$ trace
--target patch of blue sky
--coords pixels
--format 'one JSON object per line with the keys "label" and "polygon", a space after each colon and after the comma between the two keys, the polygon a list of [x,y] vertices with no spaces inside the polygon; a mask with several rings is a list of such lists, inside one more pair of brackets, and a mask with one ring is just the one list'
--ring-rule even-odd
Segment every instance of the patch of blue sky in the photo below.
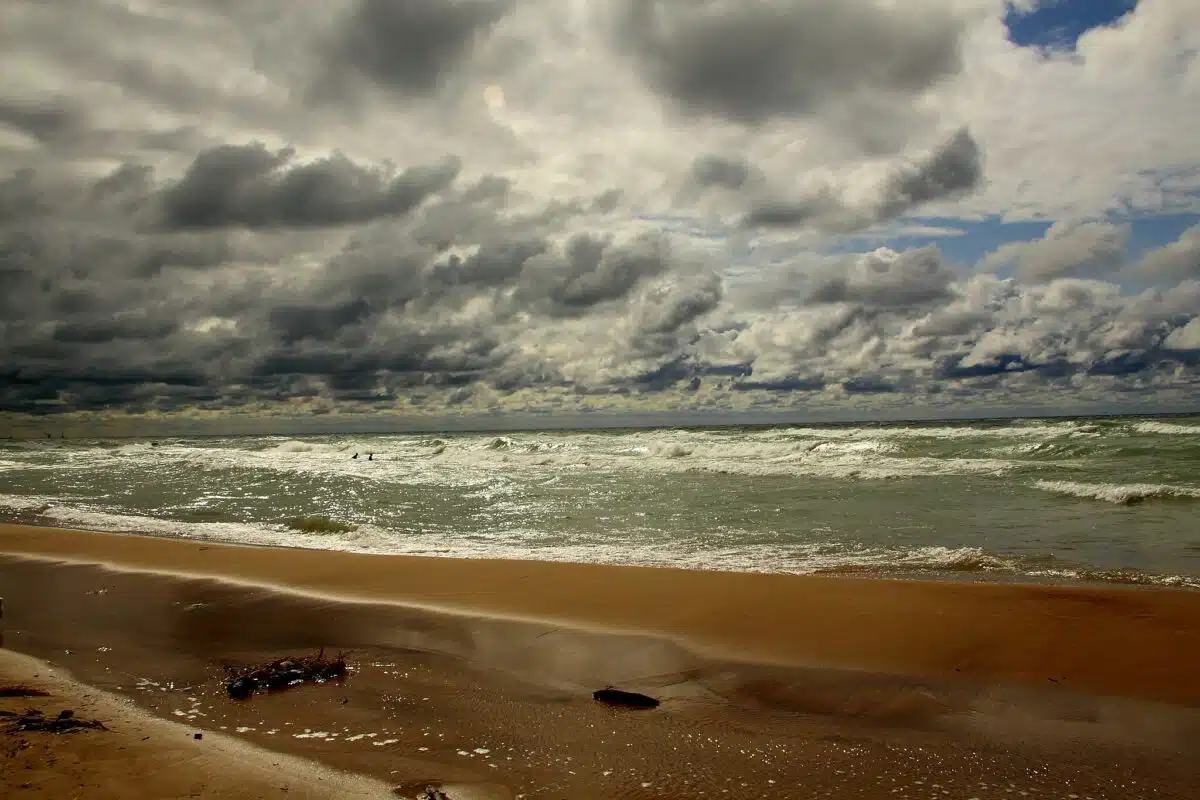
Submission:
{"label": "patch of blue sky", "polygon": [[1138,0],[1040,0],[1032,10],[1025,11],[1018,5],[1011,5],[1005,19],[1011,41],[1016,45],[1069,51],[1074,50],[1079,38],[1089,30],[1113,25],[1128,13],[1136,8]]}
{"label": "patch of blue sky", "polygon": [[[885,245],[896,251],[936,244],[949,262],[970,266],[1003,244],[1035,240],[1043,237],[1052,224],[1052,220],[1007,222],[998,217],[979,221],[924,217],[910,220],[930,227],[931,233],[926,235],[872,236],[850,237],[839,244],[838,251],[848,253],[860,252],[871,247]],[[1131,227],[1128,254],[1129,260],[1136,260],[1147,252],[1177,240],[1184,231],[1200,223],[1200,213],[1160,214],[1142,213],[1109,217],[1109,221],[1116,223],[1128,222]],[[957,229],[957,235],[940,236],[933,232],[942,228]]]}
{"label": "patch of blue sky", "polygon": [[[644,215],[639,218],[690,239],[693,246],[727,259],[728,278],[746,277],[763,269],[790,265],[805,256],[832,256],[865,253],[885,246],[897,251],[936,245],[950,263],[969,268],[989,253],[1008,243],[1032,241],[1043,238],[1054,220],[1006,221],[999,217],[975,220],[939,217],[911,217],[862,233],[826,239],[822,244],[807,236],[790,236],[782,232],[760,237],[728,227],[713,227],[703,221],[681,215]],[[1175,241],[1188,229],[1200,223],[1200,213],[1168,213],[1137,212],[1108,216],[1108,222],[1129,223],[1131,228],[1127,260],[1134,262],[1150,251]]]}

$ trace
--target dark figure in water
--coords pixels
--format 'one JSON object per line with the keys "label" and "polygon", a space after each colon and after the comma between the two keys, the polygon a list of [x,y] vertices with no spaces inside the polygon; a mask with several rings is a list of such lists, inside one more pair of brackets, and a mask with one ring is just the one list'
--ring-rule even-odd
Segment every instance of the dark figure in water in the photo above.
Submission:
{"label": "dark figure in water", "polygon": [[358,459],[359,457],[359,455],[356,451],[352,457],[352,459]]}
{"label": "dark figure in water", "polygon": [[373,453],[369,453],[368,457],[368,461],[372,461],[373,459]]}

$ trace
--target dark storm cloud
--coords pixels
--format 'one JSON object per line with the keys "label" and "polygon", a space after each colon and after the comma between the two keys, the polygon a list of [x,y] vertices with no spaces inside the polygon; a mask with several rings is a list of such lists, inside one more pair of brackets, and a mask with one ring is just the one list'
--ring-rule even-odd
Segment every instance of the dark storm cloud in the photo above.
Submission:
{"label": "dark storm cloud", "polygon": [[344,89],[348,72],[361,74],[384,89],[406,95],[427,95],[435,91],[470,53],[473,43],[508,12],[510,4],[507,0],[360,0],[342,23],[327,50],[328,71],[318,82],[316,92],[330,100],[331,93]]}
{"label": "dark storm cloud", "polygon": [[225,237],[201,235],[143,235],[126,231],[103,232],[96,229],[75,229],[54,225],[44,225],[23,230],[0,231],[0,267],[28,274],[48,296],[70,290],[73,281],[84,281],[87,287],[103,294],[122,286],[134,287],[133,281],[155,275],[168,267],[198,268],[215,266],[230,260],[233,251]]}
{"label": "dark storm cloud", "polygon": [[631,343],[634,350],[645,357],[661,357],[678,351],[684,344],[695,336],[695,322],[715,310],[724,298],[724,286],[721,277],[714,272],[690,277],[671,286],[662,287],[650,292],[634,316],[636,327]]}
{"label": "dark storm cloud", "polygon": [[641,316],[639,328],[646,333],[657,334],[673,332],[716,308],[723,298],[723,283],[719,275],[711,273],[696,280],[658,292],[651,296],[648,307]]}
{"label": "dark storm cloud", "polygon": [[516,280],[529,260],[548,251],[549,243],[539,240],[501,241],[492,246],[482,248],[465,258],[454,255],[434,263],[428,275],[431,287],[441,295],[457,287],[500,287]]}
{"label": "dark storm cloud", "polygon": [[692,178],[700,187],[718,187],[729,190],[737,190],[742,188],[756,171],[743,159],[731,158],[710,154],[697,157],[692,163]]}
{"label": "dark storm cloud", "polygon": [[77,112],[55,102],[43,102],[35,104],[20,103],[0,98],[0,126],[7,126],[42,143],[49,143],[73,133],[79,125],[81,120]]}
{"label": "dark storm cloud", "polygon": [[[777,271],[768,278],[742,289],[736,296],[737,306],[758,311],[768,311],[781,308],[840,306],[844,313],[824,318],[809,331],[819,341],[836,335],[868,312],[924,313],[955,298],[954,285],[959,276],[953,266],[947,263],[936,246],[931,245],[898,253],[884,248],[874,252],[839,258],[816,266],[800,265]],[[939,315],[939,322],[928,324],[940,328],[943,324]]]}
{"label": "dark storm cloud", "polygon": [[649,86],[688,110],[754,125],[775,117],[812,113],[823,105],[840,102],[859,94],[918,93],[961,69],[959,46],[964,27],[956,19],[933,10],[918,14],[868,3],[839,0],[778,0],[750,3],[733,0],[629,0],[618,35],[632,51]]}
{"label": "dark storm cloud", "polygon": [[589,203],[551,204],[538,213],[514,214],[504,206],[509,189],[505,181],[486,179],[441,197],[407,220],[377,222],[353,234],[341,249],[294,291],[286,312],[270,315],[270,327],[285,339],[328,339],[342,337],[349,329],[371,327],[380,316],[398,312],[410,317],[435,316],[459,309],[474,298],[489,298],[492,321],[503,321],[520,311],[551,317],[576,317],[590,313],[598,306],[621,299],[643,281],[672,268],[665,244],[654,237],[625,241],[584,233],[562,238],[553,234],[564,222],[589,213]]}
{"label": "dark storm cloud", "polygon": [[[619,47],[591,24],[612,19],[603,3],[518,4],[509,0],[345,0],[104,3],[60,0],[5,5],[0,56],[12,84],[0,92],[0,409],[228,409],[255,403],[381,408],[421,403],[432,413],[528,389],[588,399],[670,392],[697,406],[762,404],[765,393],[822,391],[859,397],[945,389],[969,400],[986,381],[997,393],[1016,382],[1095,380],[1128,386],[1177,371],[1190,380],[1200,360],[1199,289],[1130,296],[1110,283],[1056,280],[1085,270],[1044,258],[1037,283],[961,273],[932,248],[834,258],[806,253],[810,247],[843,246],[813,235],[856,231],[979,188],[985,159],[969,130],[958,131],[926,157],[899,164],[870,187],[859,182],[947,123],[924,93],[959,72],[963,26],[948,12],[887,0],[618,0]],[[1200,277],[1194,231],[1129,268],[1131,277]],[[407,153],[430,142],[471,162],[371,164],[368,153]],[[727,259],[744,243],[772,266],[757,273]],[[732,212],[750,229],[805,229],[794,236],[769,236],[708,219]],[[504,88],[506,103],[486,105],[478,90],[488,81]],[[812,135],[802,154],[785,145]]]}
{"label": "dark storm cloud", "polygon": [[250,228],[305,227],[341,225],[408,213],[430,195],[451,185],[462,166],[456,158],[432,167],[414,167],[398,175],[360,166],[338,154],[304,164],[292,164],[292,150],[271,151],[260,143],[239,146],[225,145],[200,153],[180,181],[163,192],[162,203],[167,225],[178,228],[208,228],[240,226]]}
{"label": "dark storm cloud", "polygon": [[537,308],[553,316],[575,316],[586,313],[597,305],[626,297],[641,281],[667,272],[671,265],[669,249],[664,237],[646,235],[625,243],[617,243],[612,238],[580,233],[568,240],[561,249],[532,259],[523,267],[516,297],[519,303]]}
{"label": "dark storm cloud", "polygon": [[274,349],[262,346],[251,363],[249,381],[266,389],[279,386],[280,382],[300,376],[312,376],[327,380],[334,388],[358,390],[371,385],[393,393],[404,388],[461,386],[484,379],[504,362],[505,354],[494,336],[478,328],[444,325],[434,331],[413,327],[377,331],[370,342],[348,348],[344,342],[302,342]]}
{"label": "dark storm cloud", "polygon": [[844,381],[841,388],[846,392],[852,394],[875,394],[896,392],[897,386],[877,376],[863,376]]}
{"label": "dark storm cloud", "polygon": [[[759,381],[755,380],[740,380],[733,383],[732,388],[737,391],[745,392],[752,391],[762,391],[786,393],[820,391],[826,387],[826,383],[822,378],[793,376],[789,376],[776,380]],[[750,375],[752,371],[744,373]]]}
{"label": "dark storm cloud", "polygon": [[0,225],[9,225],[21,219],[41,214],[48,210],[38,186],[35,183],[35,171],[27,168],[16,171],[11,175],[0,180]]}
{"label": "dark storm cloud", "polygon": [[85,344],[101,344],[120,339],[131,340],[162,340],[178,329],[178,321],[167,319],[156,320],[140,316],[123,315],[118,317],[80,322],[62,322],[55,325],[53,336],[54,341],[62,343]]}
{"label": "dark storm cloud", "polygon": [[948,300],[952,297],[951,284],[955,276],[944,262],[937,246],[930,246],[908,251],[889,258],[876,253],[865,255],[848,269],[832,269],[818,276],[807,298],[809,304],[846,303],[877,307],[892,307],[909,308]]}
{"label": "dark storm cloud", "polygon": [[887,186],[884,201],[877,215],[879,219],[887,219],[929,202],[957,197],[978,187],[983,177],[982,151],[969,130],[964,128],[957,132],[926,159],[896,173]]}
{"label": "dark storm cloud", "polygon": [[361,299],[330,306],[308,305],[285,305],[271,309],[268,313],[269,326],[278,333],[281,340],[287,345],[306,339],[320,341],[327,341],[337,338],[347,327],[357,324],[367,316],[369,308],[366,302]]}
{"label": "dark storm cloud", "polygon": [[[827,193],[807,198],[796,200],[769,199],[757,202],[741,219],[741,225],[746,228],[784,229],[804,226],[810,224],[821,226],[833,225],[833,218],[839,214],[844,214],[846,210],[837,198]],[[865,226],[869,220],[854,223],[854,227]]]}

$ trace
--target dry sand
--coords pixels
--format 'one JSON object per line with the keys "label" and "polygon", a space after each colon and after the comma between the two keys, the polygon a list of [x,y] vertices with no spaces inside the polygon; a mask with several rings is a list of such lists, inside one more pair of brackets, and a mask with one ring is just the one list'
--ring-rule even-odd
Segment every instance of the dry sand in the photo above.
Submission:
{"label": "dry sand", "polygon": [[[451,797],[608,798],[695,797],[1193,797],[1200,778],[1200,690],[1194,679],[1200,640],[1200,592],[811,578],[543,563],[448,560],[257,548],[0,525],[0,568],[0,593],[6,596],[4,645],[69,669],[81,682],[133,698],[140,708],[263,747],[410,788],[447,781]],[[343,685],[308,686],[235,704],[222,692],[220,660],[250,662],[322,647],[351,649],[356,669]],[[590,692],[609,683],[664,699],[653,712],[619,712],[593,703]],[[61,770],[62,757],[46,774],[79,782],[81,797],[109,796],[83,787],[83,773]],[[247,796],[228,791],[215,779],[199,796]]]}

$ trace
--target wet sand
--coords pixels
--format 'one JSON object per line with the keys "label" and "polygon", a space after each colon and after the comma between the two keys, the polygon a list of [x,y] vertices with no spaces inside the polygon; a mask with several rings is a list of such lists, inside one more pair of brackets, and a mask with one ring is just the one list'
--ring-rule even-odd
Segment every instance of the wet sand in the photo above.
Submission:
{"label": "wet sand", "polygon": [[[3,525],[0,551],[26,557],[0,557],[0,594],[5,595],[4,645],[68,669],[83,683],[130,697],[142,708],[169,719],[407,788],[447,782],[452,796],[602,798],[699,797],[1192,797],[1200,776],[1200,690],[1194,679],[1200,632],[1200,593],[807,578],[520,562],[463,561],[247,548]],[[321,648],[350,650],[355,670],[345,681],[231,702],[221,688],[221,661],[252,662]],[[592,702],[591,691],[610,684],[664,699],[654,712],[622,712]]]}

